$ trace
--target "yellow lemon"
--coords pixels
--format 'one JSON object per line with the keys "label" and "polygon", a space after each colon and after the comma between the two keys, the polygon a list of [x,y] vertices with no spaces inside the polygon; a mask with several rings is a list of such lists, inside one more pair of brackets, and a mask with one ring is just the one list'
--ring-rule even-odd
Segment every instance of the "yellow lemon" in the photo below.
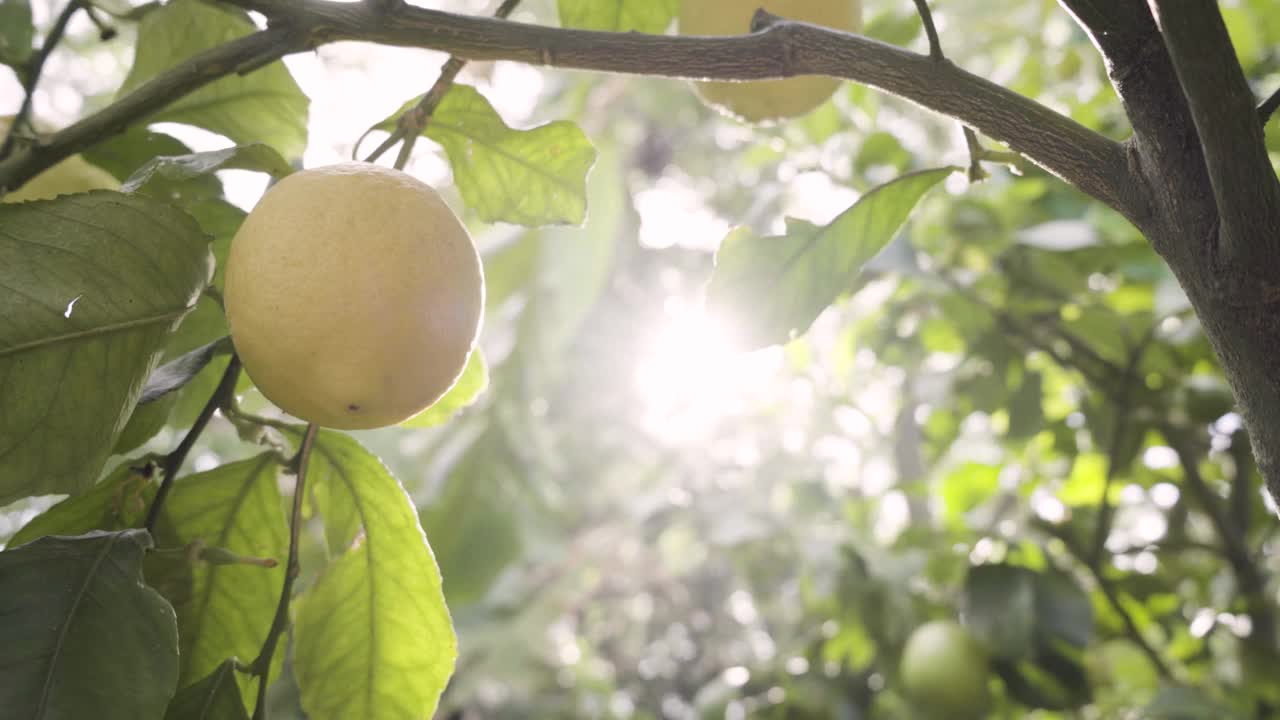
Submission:
{"label": "yellow lemon", "polygon": [[[21,186],[3,196],[3,202],[13,203],[34,200],[51,199],[63,194],[70,194],[100,189],[119,189],[120,183],[111,174],[87,161],[78,154],[56,164],[32,178]],[[13,120],[12,116],[0,117],[0,143],[3,143]]]}
{"label": "yellow lemon", "polygon": [[[755,11],[762,7],[769,12],[783,17],[851,32],[858,32],[862,26],[861,0],[683,0],[678,20],[680,33],[684,35],[735,35],[747,33]],[[757,122],[797,117],[812,111],[828,99],[840,85],[841,80],[822,76],[802,76],[793,78],[736,83],[724,82],[703,82],[695,84],[698,92],[709,104],[747,121]]]}
{"label": "yellow lemon", "polygon": [[367,429],[398,423],[426,408],[446,393],[461,373],[474,346],[482,319],[484,284],[480,259],[464,226],[432,187],[402,172],[368,163],[345,163],[293,173],[271,188],[248,216],[232,241],[225,274],[225,309],[235,347],[249,376],[267,398],[296,417],[332,428]]}

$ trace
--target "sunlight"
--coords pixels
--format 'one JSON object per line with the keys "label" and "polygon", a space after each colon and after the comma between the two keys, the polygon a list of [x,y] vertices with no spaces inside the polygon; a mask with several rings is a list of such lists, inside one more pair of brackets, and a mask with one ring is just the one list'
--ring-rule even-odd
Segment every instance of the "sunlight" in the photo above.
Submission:
{"label": "sunlight", "polygon": [[671,443],[689,443],[711,439],[722,419],[747,413],[762,394],[772,389],[782,365],[780,347],[749,353],[738,353],[730,349],[726,328],[717,325],[699,308],[692,308],[680,297],[671,297],[664,306],[664,323],[655,330],[634,368],[634,388],[642,398],[641,419],[643,426],[656,437]]}

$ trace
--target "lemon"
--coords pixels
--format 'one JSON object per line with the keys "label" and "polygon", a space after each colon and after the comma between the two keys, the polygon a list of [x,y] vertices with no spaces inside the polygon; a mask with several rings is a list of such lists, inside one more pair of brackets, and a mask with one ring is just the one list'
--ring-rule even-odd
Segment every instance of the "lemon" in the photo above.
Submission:
{"label": "lemon", "polygon": [[[87,161],[78,154],[56,164],[32,178],[21,186],[3,196],[3,202],[13,203],[34,200],[52,199],[60,195],[77,193],[100,189],[119,189],[120,183],[111,174]],[[0,117],[0,144],[6,137],[13,120],[12,116]]]}
{"label": "lemon", "polygon": [[[778,16],[851,32],[858,32],[862,26],[861,0],[683,0],[678,19],[679,32],[684,35],[735,35],[748,33],[754,12],[761,7]],[[702,82],[694,84],[700,96],[711,105],[747,121],[760,122],[801,116],[815,109],[829,98],[841,84],[839,79],[821,76],[801,76],[792,78],[739,83],[723,82]]]}
{"label": "lemon", "polygon": [[905,693],[921,711],[931,717],[944,717],[950,720],[969,720],[984,717],[989,700],[988,677],[988,659],[986,653],[961,625],[948,619],[925,623],[914,630],[903,651],[900,663],[900,675]]}
{"label": "lemon", "polygon": [[345,163],[293,173],[271,188],[247,217],[232,242],[226,267],[224,301],[232,338],[247,373],[266,397],[293,416],[331,428],[366,429],[398,423],[425,409],[446,393],[461,373],[476,342],[482,317],[484,284],[479,256],[465,228],[432,187],[402,172],[368,163]]}

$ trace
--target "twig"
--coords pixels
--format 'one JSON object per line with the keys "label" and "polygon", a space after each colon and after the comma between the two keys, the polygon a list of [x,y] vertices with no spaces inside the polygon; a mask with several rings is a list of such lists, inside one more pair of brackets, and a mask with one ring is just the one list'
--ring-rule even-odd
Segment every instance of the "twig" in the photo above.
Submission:
{"label": "twig", "polygon": [[1223,551],[1232,570],[1254,625],[1251,637],[1269,657],[1276,657],[1277,621],[1274,607],[1266,595],[1267,578],[1263,570],[1255,560],[1240,529],[1231,522],[1218,497],[1209,486],[1199,469],[1196,454],[1190,446],[1185,433],[1171,424],[1165,423],[1159,429],[1178,457],[1183,473],[1184,484],[1207,517],[1222,541]]}
{"label": "twig", "polygon": [[1279,88],[1259,105],[1257,109],[1259,120],[1262,125],[1266,125],[1269,121],[1271,117],[1280,106],[1280,88]]}
{"label": "twig", "polygon": [[298,547],[305,491],[306,474],[319,427],[313,423],[308,425],[296,458],[296,480],[292,502],[289,548],[285,576],[273,621],[259,654],[250,667],[250,672],[258,677],[259,681],[253,720],[265,720],[267,714],[266,701],[271,661],[278,643],[289,622],[289,609],[294,581],[300,572]]}
{"label": "twig", "polygon": [[1175,679],[1172,670],[1141,632],[1132,616],[1123,605],[1117,592],[1106,577],[1101,565],[1092,561],[1078,545],[1069,533],[1053,531],[1050,527],[1051,534],[1061,540],[1069,552],[1087,569],[1115,613],[1119,616],[1128,636],[1148,658],[1164,679]]}
{"label": "twig", "polygon": [[[422,97],[415,107],[406,112],[399,118],[396,129],[388,140],[383,142],[366,160],[370,162],[376,161],[396,140],[404,140],[393,167],[402,170],[407,164],[417,139],[425,129],[431,117],[455,81],[457,76],[468,61],[452,55],[444,65],[435,83]],[[494,13],[495,18],[506,19],[522,0],[504,0]]]}
{"label": "twig", "polygon": [[936,61],[944,61],[945,57],[942,50],[940,40],[929,8],[926,0],[915,0],[915,4],[922,21],[929,42],[930,50],[930,57]]}
{"label": "twig", "polygon": [[1113,412],[1113,427],[1107,450],[1108,462],[1099,504],[1094,541],[1091,549],[1090,562],[1100,565],[1105,549],[1105,545],[1109,535],[1114,509],[1110,502],[1109,495],[1118,471],[1117,462],[1125,442],[1125,432],[1132,409],[1130,402],[1131,389],[1136,382],[1135,375],[1147,350],[1156,337],[1160,320],[1151,325],[1141,341],[1130,352],[1128,362],[1120,379],[1118,393],[1110,398]]}
{"label": "twig", "polygon": [[29,122],[33,107],[33,98],[46,61],[63,37],[71,18],[77,10],[81,8],[83,0],[70,0],[56,19],[40,48],[32,58],[25,74],[23,85],[25,96],[18,112],[12,122],[10,133],[0,148],[0,158],[8,157],[21,128]]}
{"label": "twig", "polygon": [[153,534],[164,502],[187,456],[217,409],[226,403],[228,398],[233,395],[240,371],[239,357],[233,354],[216,388],[200,412],[192,426],[178,446],[164,458],[162,465],[162,480],[150,507],[145,522],[145,528]]}

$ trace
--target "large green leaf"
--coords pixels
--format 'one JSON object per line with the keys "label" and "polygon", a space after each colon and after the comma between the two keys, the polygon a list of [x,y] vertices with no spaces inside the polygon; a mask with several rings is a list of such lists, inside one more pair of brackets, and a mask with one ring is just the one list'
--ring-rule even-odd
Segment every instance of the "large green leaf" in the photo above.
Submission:
{"label": "large green leaf", "polygon": [[181,683],[185,686],[209,674],[224,660],[234,656],[248,663],[255,657],[271,624],[283,579],[288,533],[277,483],[279,458],[271,452],[223,466],[179,480],[165,505],[156,536],[161,547],[180,547],[196,541],[246,557],[277,559],[281,563],[275,570],[247,564],[213,564],[197,560],[181,573],[188,583],[163,586],[178,615],[182,653]]}
{"label": "large green leaf", "polygon": [[322,430],[312,453],[308,480],[332,544],[339,540],[345,552],[326,567],[314,586],[299,598],[294,633],[294,671],[305,711],[312,720],[359,718],[370,720],[431,717],[454,666],[458,646],[441,587],[441,577],[414,508],[400,484],[376,458],[346,435]]}
{"label": "large green leaf", "polygon": [[655,34],[661,34],[670,24],[678,9],[679,0],[558,0],[559,16],[563,27],[607,31],[623,32],[632,31]]}
{"label": "large green leaf", "polygon": [[170,704],[164,720],[250,720],[241,696],[233,660],[226,660],[206,677],[178,692]]}
{"label": "large green leaf", "polygon": [[115,533],[97,532],[78,537],[49,537],[0,553],[0,667],[5,669],[0,688],[0,707],[5,717],[44,720],[84,718],[99,720],[134,720],[161,717],[176,688],[178,673],[177,632],[173,610],[157,592],[142,583],[141,562],[152,540],[143,530],[131,530]]}
{"label": "large green leaf", "polygon": [[28,0],[0,0],[0,64],[9,65],[18,68],[28,61],[33,51],[33,29],[31,9]]}
{"label": "large green leaf", "polygon": [[[150,121],[170,121],[194,125],[225,136],[238,143],[264,142],[290,158],[300,157],[306,145],[308,101],[282,62],[275,62],[245,75],[230,74],[177,100],[150,117]],[[145,16],[140,25],[134,64],[120,90],[121,97],[154,77],[198,53],[255,31],[253,22],[241,11],[196,0],[176,0]]]}
{"label": "large green leaf", "polygon": [[477,348],[471,355],[461,375],[447,393],[431,406],[400,424],[405,427],[422,428],[434,427],[445,423],[457,413],[475,402],[488,386],[489,382],[488,368],[482,352]]}
{"label": "large green leaf", "polygon": [[[528,130],[517,130],[507,126],[486,98],[470,86],[454,85],[445,96],[424,130],[424,134],[444,148],[451,164],[456,184],[466,204],[484,221],[533,226],[553,224],[581,224],[585,218],[587,205],[586,178],[596,158],[596,151],[584,133],[573,122],[557,121]],[[385,131],[394,128],[397,116],[418,103],[416,99],[376,127]]]}
{"label": "large green leaf", "polygon": [[114,470],[110,475],[83,494],[65,499],[31,520],[9,539],[9,547],[16,547],[42,537],[54,535],[80,535],[96,530],[112,531],[140,527],[157,487],[153,466],[149,464],[135,465],[126,462]]}
{"label": "large green leaf", "polygon": [[759,238],[746,228],[737,229],[725,238],[716,256],[716,266],[708,290],[707,303],[712,312],[727,322],[735,341],[750,349],[783,343],[806,331],[822,310],[851,288],[862,266],[879,252],[896,235],[923,194],[947,177],[954,168],[941,168],[904,175],[869,192],[824,228],[792,219],[784,236]]}
{"label": "large green leaf", "polygon": [[210,275],[211,259],[207,239],[190,216],[160,201],[103,191],[51,200],[0,206],[0,408],[0,505],[26,495],[80,492],[97,477],[171,331],[194,304]]}

